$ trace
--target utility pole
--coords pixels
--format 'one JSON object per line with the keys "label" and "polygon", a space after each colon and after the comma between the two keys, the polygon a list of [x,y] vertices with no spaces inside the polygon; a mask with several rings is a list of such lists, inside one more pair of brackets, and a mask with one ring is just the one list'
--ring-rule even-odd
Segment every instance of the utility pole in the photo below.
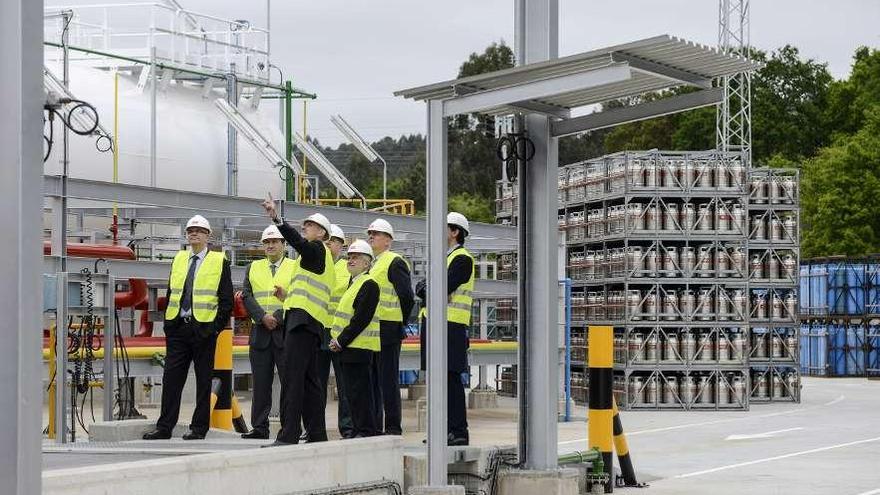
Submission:
{"label": "utility pole", "polygon": [[[724,92],[724,97],[716,115],[716,142],[718,151],[740,151],[747,164],[751,165],[752,152],[751,141],[751,72],[722,77],[720,82]],[[722,53],[738,55],[749,58],[750,41],[749,0],[719,0],[719,16],[718,47]]]}

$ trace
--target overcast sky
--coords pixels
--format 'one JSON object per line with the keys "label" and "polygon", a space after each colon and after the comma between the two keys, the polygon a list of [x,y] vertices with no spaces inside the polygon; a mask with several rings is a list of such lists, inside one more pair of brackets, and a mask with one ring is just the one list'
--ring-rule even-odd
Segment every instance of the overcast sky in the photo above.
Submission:
{"label": "overcast sky", "polygon": [[[424,133],[425,106],[391,96],[395,90],[454,78],[461,63],[473,52],[481,52],[493,41],[513,42],[513,0],[251,0],[177,0],[187,9],[226,17],[249,20],[255,25],[265,27],[268,1],[271,5],[272,59],[297,86],[318,94],[319,99],[309,104],[309,133],[326,145],[338,143],[342,138],[328,120],[330,114],[341,113],[368,141],[408,133]],[[853,52],[860,44],[880,48],[880,0],[751,0],[751,42],[762,50],[773,50],[788,43],[799,47],[803,55],[826,63],[836,79],[848,75]],[[560,56],[668,33],[708,45],[717,44],[718,0],[560,0]]]}

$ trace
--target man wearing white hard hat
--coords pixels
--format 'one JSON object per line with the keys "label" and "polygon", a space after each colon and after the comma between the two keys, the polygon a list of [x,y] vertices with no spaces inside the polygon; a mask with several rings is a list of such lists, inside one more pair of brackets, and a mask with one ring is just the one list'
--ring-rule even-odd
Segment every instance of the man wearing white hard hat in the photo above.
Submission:
{"label": "man wearing white hard hat", "polygon": [[394,237],[394,231],[390,223],[380,218],[373,221],[367,228],[368,241],[373,251],[374,259],[370,272],[380,288],[379,314],[381,338],[381,350],[374,364],[376,405],[377,424],[380,431],[390,435],[402,435],[399,369],[401,343],[405,335],[404,326],[409,317],[415,302],[411,282],[411,275],[409,265],[402,256],[390,250]]}
{"label": "man wearing white hard hat", "polygon": [[166,338],[166,351],[160,416],[155,429],[144,434],[143,440],[169,439],[179,417],[181,397],[191,362],[196,376],[196,400],[189,431],[182,436],[184,440],[204,439],[209,427],[211,386],[214,364],[214,356],[217,334],[229,324],[233,305],[233,291],[230,264],[221,251],[208,251],[208,240],[211,230],[209,222],[199,214],[187,221],[185,230],[189,249],[179,251],[173,259],[166,297],[167,303],[163,328]]}
{"label": "man wearing white hard hat", "polygon": [[[456,212],[450,212],[447,216],[447,289],[448,293],[447,314],[447,335],[448,357],[447,383],[448,433],[447,441],[449,445],[469,445],[469,434],[466,414],[465,391],[462,374],[468,371],[467,352],[469,345],[469,328],[471,321],[472,297],[475,281],[475,265],[473,257],[464,247],[465,239],[470,231],[469,223],[465,216]],[[426,344],[425,339],[427,326],[423,320],[420,336],[422,359],[421,369],[425,369]],[[416,292],[419,298],[426,301],[426,285],[423,280],[417,284]]]}
{"label": "man wearing white hard hat", "polygon": [[303,425],[307,433],[307,442],[327,441],[323,401],[317,365],[317,354],[325,328],[331,327],[332,319],[330,308],[331,293],[335,283],[334,264],[331,253],[324,242],[329,239],[330,221],[320,213],[313,214],[302,221],[302,234],[278,216],[274,202],[270,196],[261,204],[287,243],[295,249],[299,255],[296,272],[289,289],[279,288],[276,293],[285,299],[285,341],[283,355],[285,378],[282,382],[285,392],[282,407],[282,428],[273,446],[299,443]]}
{"label": "man wearing white hard hat", "polygon": [[[318,372],[321,383],[325,409],[327,401],[329,374],[332,365],[336,379],[338,429],[342,438],[349,438],[355,434],[348,402],[346,397],[345,384],[341,377],[341,368],[338,354],[331,351],[329,346],[331,329],[327,327],[318,355]],[[337,224],[330,224],[330,238],[327,244],[335,261],[334,269],[335,281],[334,288],[331,294],[331,312],[335,313],[342,296],[348,287],[351,276],[347,267],[347,261],[342,255],[345,242],[345,233]]]}
{"label": "man wearing white hard hat", "polygon": [[374,400],[371,373],[371,363],[381,346],[379,322],[377,310],[380,302],[380,288],[368,271],[373,257],[373,250],[364,240],[356,240],[348,247],[347,272],[351,275],[351,279],[340,299],[330,333],[330,350],[338,354],[342,369],[342,375],[352,414],[353,426],[353,437],[368,437],[378,434],[378,426],[374,412]]}
{"label": "man wearing white hard hat", "polygon": [[[280,287],[285,289],[290,286],[295,273],[296,263],[285,255],[285,240],[275,225],[270,225],[262,232],[261,241],[266,257],[252,262],[247,266],[244,278],[242,296],[244,304],[253,323],[249,339],[249,357],[251,365],[253,381],[253,395],[251,415],[252,431],[242,434],[242,438],[259,439],[269,439],[269,416],[272,404],[272,386],[276,369],[281,380],[285,379],[285,371],[283,359],[284,338],[283,299],[276,296],[276,288]],[[282,404],[284,401],[284,388],[282,384]]]}

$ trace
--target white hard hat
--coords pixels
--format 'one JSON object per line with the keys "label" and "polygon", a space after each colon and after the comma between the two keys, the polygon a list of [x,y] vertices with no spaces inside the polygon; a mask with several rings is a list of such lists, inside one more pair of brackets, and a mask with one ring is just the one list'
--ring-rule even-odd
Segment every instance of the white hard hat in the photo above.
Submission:
{"label": "white hard hat", "polygon": [[347,250],[347,254],[358,253],[368,255],[372,259],[373,255],[373,251],[370,245],[366,241],[359,239],[357,239],[350,244]]}
{"label": "white hard hat", "polygon": [[465,235],[468,235],[469,231],[469,222],[465,216],[457,212],[450,212],[447,216],[447,224],[458,227],[463,230]]}
{"label": "white hard hat", "polygon": [[325,230],[326,234],[326,238],[329,238],[331,229],[331,224],[327,217],[320,213],[315,213],[303,220],[303,225],[306,222],[311,222],[316,224],[320,226]]}
{"label": "white hard hat", "polygon": [[283,240],[284,239],[278,228],[274,225],[269,225],[263,232],[261,238],[261,242],[271,239],[279,239]]}
{"label": "white hard hat", "polygon": [[371,223],[367,229],[368,234],[371,231],[380,232],[388,234],[393,240],[394,236],[394,231],[390,223],[382,218],[378,218]]}
{"label": "white hard hat", "polygon": [[345,238],[345,234],[343,230],[339,226],[335,224],[330,224],[330,238],[337,238],[343,241],[344,244]]}
{"label": "white hard hat", "polygon": [[210,235],[211,231],[210,224],[206,218],[200,215],[195,215],[187,222],[185,230],[193,227],[197,227],[202,228],[207,230]]}

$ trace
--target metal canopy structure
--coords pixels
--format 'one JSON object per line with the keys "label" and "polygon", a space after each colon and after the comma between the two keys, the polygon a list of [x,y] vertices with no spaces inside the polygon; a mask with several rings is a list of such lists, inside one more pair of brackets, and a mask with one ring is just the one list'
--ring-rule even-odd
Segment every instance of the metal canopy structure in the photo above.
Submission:
{"label": "metal canopy structure", "polygon": [[[553,469],[556,465],[557,382],[558,338],[550,329],[557,328],[557,314],[549,309],[554,306],[558,233],[556,229],[557,197],[558,137],[720,103],[724,94],[712,85],[717,78],[755,69],[760,66],[735,55],[721,53],[710,47],[665,35],[569,56],[558,59],[558,0],[517,0],[515,14],[517,67],[398,91],[394,95],[427,102],[428,140],[427,150],[428,216],[428,400],[431,405],[428,416],[428,485],[445,485],[446,476],[446,375],[447,343],[444,335],[446,315],[445,230],[448,178],[446,119],[462,114],[517,115],[517,132],[525,131],[535,148],[534,158],[526,165],[520,161],[519,290],[519,385],[520,417],[519,464],[528,469]],[[695,87],[699,91],[623,109],[570,118],[572,109],[679,86]]]}
{"label": "metal canopy structure", "polygon": [[627,120],[606,122],[604,127],[720,103],[722,94],[712,89],[712,81],[718,78],[757,69],[761,65],[734,54],[724,54],[713,48],[668,35],[654,37],[542,62],[533,63],[490,73],[456,79],[399,91],[394,94],[419,101],[444,100],[444,117],[462,113],[481,113],[492,115],[519,113],[540,113],[562,120],[554,124],[553,137],[601,128],[589,125],[577,125],[583,118],[569,118],[572,109],[679,86],[689,86],[701,89],[696,96],[674,99],[661,108],[651,108]]}

